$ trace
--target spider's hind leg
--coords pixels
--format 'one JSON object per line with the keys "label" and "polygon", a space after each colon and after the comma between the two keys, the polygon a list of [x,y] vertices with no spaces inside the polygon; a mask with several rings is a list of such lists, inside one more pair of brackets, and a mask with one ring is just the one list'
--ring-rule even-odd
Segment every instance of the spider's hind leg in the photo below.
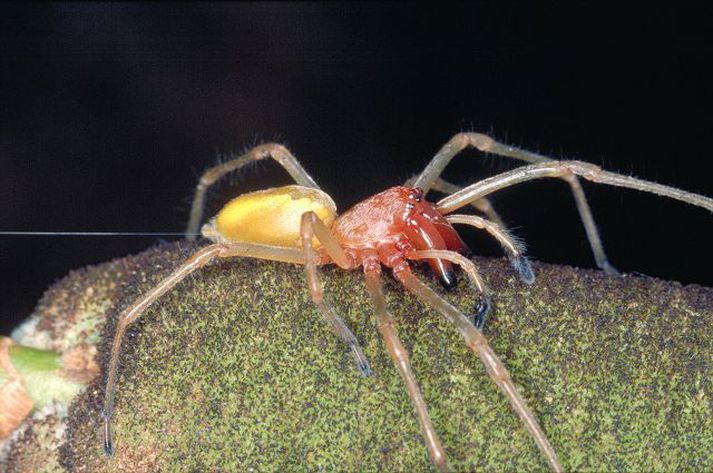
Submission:
{"label": "spider's hind leg", "polygon": [[225,244],[219,243],[207,246],[197,251],[169,275],[148,292],[138,297],[133,304],[124,309],[117,320],[114,337],[112,342],[104,395],[104,400],[101,415],[103,422],[103,448],[106,455],[111,456],[114,452],[114,443],[112,433],[112,418],[115,400],[118,389],[117,378],[123,337],[127,329],[134,321],[138,320],[151,305],[191,274],[218,258],[229,258],[239,256],[246,256],[261,259],[286,262],[299,264],[303,263],[303,256],[297,248],[286,248],[246,243],[231,243]]}

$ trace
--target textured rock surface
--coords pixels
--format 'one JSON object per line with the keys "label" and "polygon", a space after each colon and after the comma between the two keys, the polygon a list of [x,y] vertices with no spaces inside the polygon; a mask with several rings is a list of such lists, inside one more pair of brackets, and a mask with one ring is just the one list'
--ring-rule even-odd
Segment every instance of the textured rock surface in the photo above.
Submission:
{"label": "textured rock surface", "polygon": [[[107,460],[101,450],[99,413],[104,384],[99,379],[71,406],[66,434],[49,449],[45,442],[63,428],[52,418],[34,420],[14,444],[6,465],[8,471],[236,471],[353,470],[422,471],[430,465],[408,397],[376,330],[361,272],[324,268],[327,295],[361,341],[375,374],[361,379],[346,348],[333,336],[308,298],[301,267],[249,260],[223,261],[202,270],[160,300],[125,338],[115,417],[116,455]],[[612,278],[595,271],[536,264],[537,280],[533,286],[522,285],[504,260],[476,260],[493,292],[495,310],[484,332],[509,369],[567,470],[713,470],[713,289],[642,278]],[[435,312],[419,304],[386,275],[386,296],[452,466],[455,470],[542,470],[547,467],[536,447],[474,355],[467,350],[455,330]],[[59,331],[64,323],[45,316],[59,317],[80,299],[87,307],[102,308],[113,321],[119,310],[158,281],[196,247],[170,243],[122,260],[74,273],[53,288],[40,306],[41,323]],[[474,303],[473,292],[464,284],[446,297],[466,311]],[[110,322],[99,345],[101,363],[105,365],[114,322]],[[78,335],[84,341],[92,338],[85,325]],[[100,330],[104,322],[92,319],[92,326]]]}

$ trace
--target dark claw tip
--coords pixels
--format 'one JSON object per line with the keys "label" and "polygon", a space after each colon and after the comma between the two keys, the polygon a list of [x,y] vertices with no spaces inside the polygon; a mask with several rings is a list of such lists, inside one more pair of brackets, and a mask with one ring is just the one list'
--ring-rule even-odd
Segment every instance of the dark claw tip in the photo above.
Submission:
{"label": "dark claw tip", "polygon": [[488,315],[490,311],[490,302],[487,297],[481,296],[476,303],[474,309],[474,313],[471,317],[471,320],[476,329],[480,331],[483,329]]}
{"label": "dark claw tip", "polygon": [[360,372],[363,377],[369,377],[372,373],[372,372],[368,363],[369,362],[366,362],[359,364],[358,368]]}
{"label": "dark claw tip", "polygon": [[102,416],[104,425],[103,436],[103,446],[104,452],[107,457],[113,456],[114,450],[111,429],[110,418],[106,411],[102,411]]}
{"label": "dark claw tip", "polygon": [[451,270],[447,270],[442,272],[440,280],[443,286],[446,290],[452,290],[456,288],[458,282],[457,277],[455,271]]}
{"label": "dark claw tip", "polygon": [[535,277],[532,267],[528,259],[524,256],[519,256],[512,259],[511,263],[514,269],[518,271],[520,278],[523,282],[529,285],[534,283]]}
{"label": "dark claw tip", "polygon": [[370,366],[368,360],[361,350],[358,345],[352,344],[350,346],[359,371],[363,377],[367,377],[371,375],[371,371]]}
{"label": "dark claw tip", "polygon": [[113,445],[110,441],[105,441],[103,447],[104,445],[104,452],[107,457],[112,457],[114,452]]}

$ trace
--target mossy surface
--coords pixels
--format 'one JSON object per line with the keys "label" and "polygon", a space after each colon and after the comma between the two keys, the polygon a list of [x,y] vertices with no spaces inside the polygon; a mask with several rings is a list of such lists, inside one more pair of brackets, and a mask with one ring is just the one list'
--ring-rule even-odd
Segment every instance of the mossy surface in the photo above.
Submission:
{"label": "mossy surface", "polygon": [[11,473],[19,472],[48,473],[61,473],[67,471],[59,462],[60,458],[58,453],[63,442],[63,434],[65,430],[65,423],[55,415],[41,416],[34,416],[13,440],[9,453],[0,464],[0,471]]}
{"label": "mossy surface", "polygon": [[[100,415],[103,380],[96,381],[73,405],[60,463],[71,471],[421,471],[431,467],[407,393],[379,337],[361,272],[323,268],[327,296],[361,341],[375,374],[362,379],[344,345],[333,335],[310,300],[301,266],[244,259],[220,262],[199,271],[157,302],[125,337],[115,415],[116,455],[106,459],[101,450]],[[713,290],[650,279],[605,277],[602,273],[538,264],[535,285],[523,285],[504,260],[476,259],[492,291],[495,310],[484,332],[502,359],[552,443],[566,470],[627,471],[713,470]],[[534,471],[547,469],[544,459],[473,353],[468,351],[457,332],[442,317],[407,294],[389,275],[384,275],[385,291],[433,419],[454,470]],[[150,288],[196,248],[189,244],[171,244],[156,248],[106,269],[133,267],[116,299],[108,302],[110,319],[100,349],[105,367],[117,312]],[[445,296],[466,312],[474,304],[474,292],[464,284]]]}

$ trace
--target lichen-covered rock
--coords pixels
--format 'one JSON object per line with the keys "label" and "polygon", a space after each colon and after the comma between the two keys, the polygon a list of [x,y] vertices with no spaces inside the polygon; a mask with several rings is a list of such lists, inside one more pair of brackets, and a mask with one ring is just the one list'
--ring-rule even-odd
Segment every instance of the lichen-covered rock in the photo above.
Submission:
{"label": "lichen-covered rock", "polygon": [[[403,384],[379,338],[361,273],[330,267],[322,269],[328,297],[359,338],[375,372],[370,378],[361,378],[348,351],[331,331],[309,299],[301,266],[242,259],[216,263],[196,273],[158,301],[129,332],[124,344],[115,417],[116,455],[109,459],[102,454],[100,416],[103,376],[74,401],[60,458],[51,465],[73,471],[353,471],[357,470],[420,471],[431,467]],[[599,272],[538,264],[535,285],[523,286],[504,260],[475,260],[494,294],[495,311],[484,332],[504,361],[567,470],[628,471],[713,470],[713,290],[652,279],[608,277]],[[387,299],[453,469],[459,471],[482,469],[517,471],[546,469],[545,461],[503,397],[453,327],[438,314],[408,295],[390,276],[385,276]],[[92,303],[106,308],[110,319],[100,343],[100,363],[105,366],[117,313],[175,268],[196,246],[172,243],[97,269],[83,283],[97,295],[112,295]],[[476,296],[465,283],[446,297],[464,310],[471,308]],[[18,442],[7,464],[9,471],[23,471],[30,445]]]}

